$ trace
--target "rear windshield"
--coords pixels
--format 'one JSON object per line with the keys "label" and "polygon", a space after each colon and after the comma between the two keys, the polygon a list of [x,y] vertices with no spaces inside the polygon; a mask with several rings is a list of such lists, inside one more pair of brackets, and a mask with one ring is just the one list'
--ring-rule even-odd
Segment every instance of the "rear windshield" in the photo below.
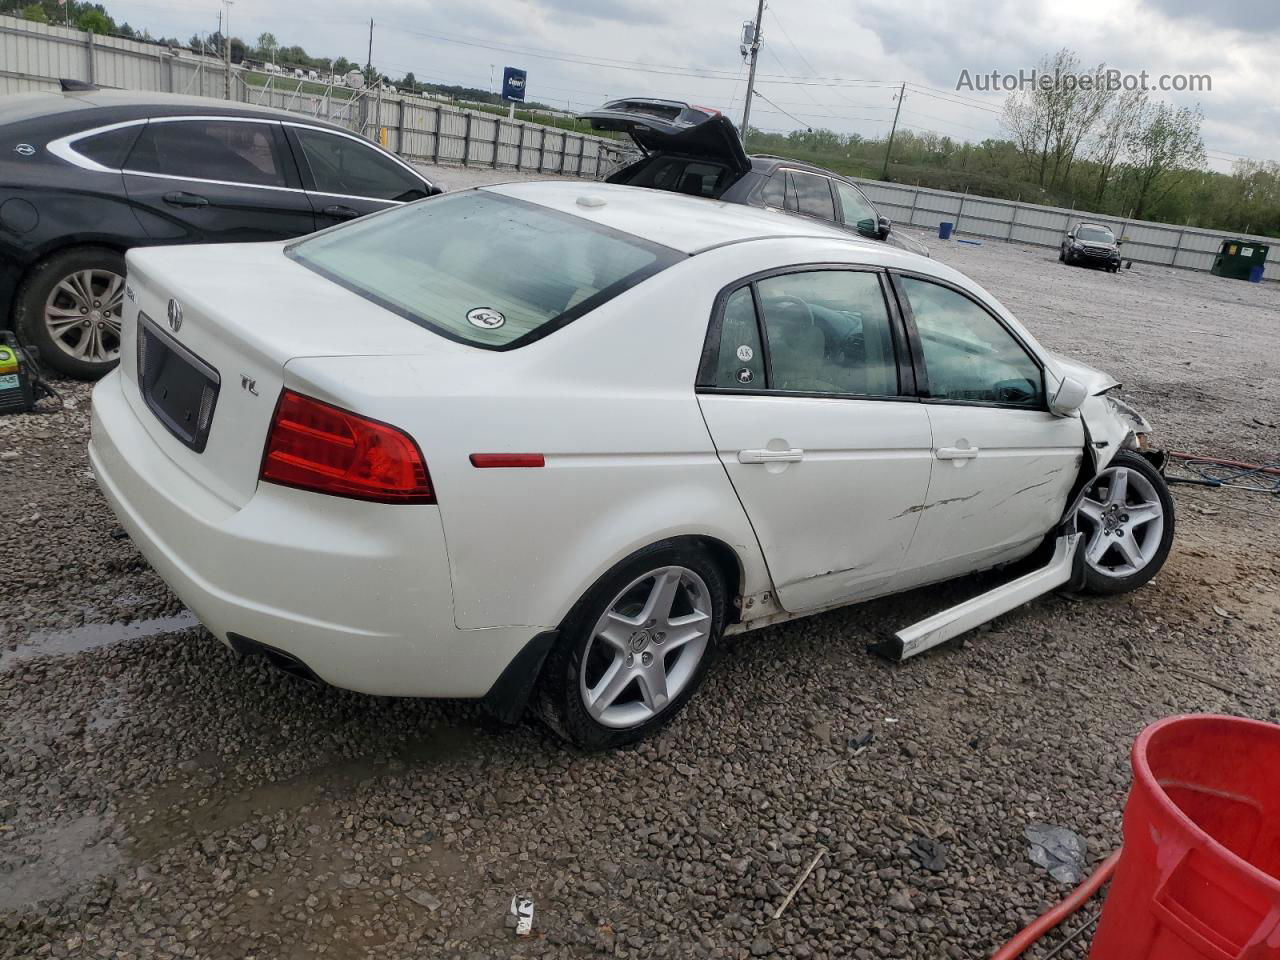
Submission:
{"label": "rear windshield", "polygon": [[1103,243],[1110,243],[1114,242],[1114,236],[1110,230],[1104,227],[1096,227],[1086,226],[1078,229],[1077,234],[1077,238],[1083,241]]}
{"label": "rear windshield", "polygon": [[297,241],[286,250],[290,257],[352,291],[450,339],[493,349],[508,349],[535,340],[585,314],[681,258],[679,252],[568,214],[489,192],[472,190],[420,201]]}
{"label": "rear windshield", "polygon": [[674,156],[659,155],[635,171],[625,182],[629,185],[645,187],[717,199],[737,177],[726,165],[699,160],[695,160]]}

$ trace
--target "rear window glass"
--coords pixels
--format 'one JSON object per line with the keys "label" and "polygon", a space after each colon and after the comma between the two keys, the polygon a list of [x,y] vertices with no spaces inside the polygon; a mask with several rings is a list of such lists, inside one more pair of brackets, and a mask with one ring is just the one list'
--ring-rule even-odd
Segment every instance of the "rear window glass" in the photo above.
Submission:
{"label": "rear window glass", "polygon": [[629,185],[645,187],[706,197],[716,198],[734,180],[734,174],[724,165],[678,157],[660,157],[655,158],[638,171],[627,181]]}
{"label": "rear window glass", "polygon": [[545,335],[595,308],[682,258],[679,252],[568,214],[493,193],[474,190],[425,200],[344,225],[294,243],[287,250],[292,258],[358,294],[414,322],[454,340],[495,349],[516,347]]}
{"label": "rear window glass", "polygon": [[141,125],[130,125],[79,139],[74,142],[74,149],[82,155],[110,169],[117,170],[123,167],[125,159],[142,129]]}

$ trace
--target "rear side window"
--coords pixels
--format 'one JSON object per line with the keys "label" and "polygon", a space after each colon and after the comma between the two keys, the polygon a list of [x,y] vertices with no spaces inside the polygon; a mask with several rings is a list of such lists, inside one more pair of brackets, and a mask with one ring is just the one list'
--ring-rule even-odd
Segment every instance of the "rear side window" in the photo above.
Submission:
{"label": "rear side window", "polygon": [[427,196],[424,184],[392,159],[372,147],[351,138],[305,128],[294,128],[318,192],[386,200],[409,201]]}
{"label": "rear side window", "polygon": [[397,208],[300,240],[287,248],[288,256],[369,300],[450,339],[493,349],[507,349],[535,340],[611,300],[625,290],[680,260],[681,253],[572,215],[485,191],[471,190]]}
{"label": "rear side window", "polygon": [[286,186],[285,169],[277,137],[278,125],[273,123],[214,120],[189,120],[162,122],[153,120],[144,127],[128,159],[129,170],[193,179],[223,181],[260,186]]}
{"label": "rear side window", "polygon": [[[796,171],[789,172],[791,189],[793,193],[796,212],[830,221],[836,219],[829,179],[815,175]],[[788,210],[792,208],[788,203]]]}
{"label": "rear side window", "polygon": [[777,390],[860,396],[896,396],[899,388],[890,320],[878,274],[863,271],[819,270],[784,274],[760,280],[757,285],[769,347],[772,387]]}
{"label": "rear side window", "polygon": [[74,149],[83,156],[105,167],[115,170],[122,169],[129,152],[142,129],[142,125],[132,125],[81,138],[74,142]]}
{"label": "rear side window", "polygon": [[721,324],[719,352],[715,382],[717,386],[751,389],[764,389],[766,385],[764,370],[764,357],[760,342],[760,335],[751,288],[747,286],[734,291],[726,301]]}
{"label": "rear side window", "polygon": [[761,200],[765,205],[778,209],[783,209],[785,204],[785,172],[775,174],[768,179],[761,193]]}

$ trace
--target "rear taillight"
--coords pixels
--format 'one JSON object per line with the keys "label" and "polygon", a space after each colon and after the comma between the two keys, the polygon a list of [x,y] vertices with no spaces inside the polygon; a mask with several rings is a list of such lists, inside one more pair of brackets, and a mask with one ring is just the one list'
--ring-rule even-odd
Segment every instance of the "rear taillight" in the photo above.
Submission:
{"label": "rear taillight", "polygon": [[436,503],[424,459],[414,440],[401,430],[284,389],[276,408],[267,439],[260,475],[261,480],[326,494],[389,503]]}

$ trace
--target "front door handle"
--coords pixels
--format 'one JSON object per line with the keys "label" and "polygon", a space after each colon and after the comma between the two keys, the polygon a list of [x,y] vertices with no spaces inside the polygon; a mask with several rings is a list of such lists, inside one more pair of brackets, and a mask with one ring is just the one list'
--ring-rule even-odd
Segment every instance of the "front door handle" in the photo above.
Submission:
{"label": "front door handle", "polygon": [[980,450],[976,447],[942,447],[936,449],[935,454],[938,460],[969,460],[978,458]]}
{"label": "front door handle", "polygon": [[797,448],[780,450],[762,449],[740,450],[737,456],[738,461],[743,464],[760,464],[798,462],[804,459],[804,450]]}
{"label": "front door handle", "polygon": [[330,217],[343,220],[347,220],[357,218],[361,215],[359,211],[344,205],[336,204],[326,206],[322,210],[323,214]]}
{"label": "front door handle", "polygon": [[163,197],[165,202],[174,206],[191,208],[198,207],[204,207],[209,205],[208,199],[202,196],[183,191],[166,193]]}

